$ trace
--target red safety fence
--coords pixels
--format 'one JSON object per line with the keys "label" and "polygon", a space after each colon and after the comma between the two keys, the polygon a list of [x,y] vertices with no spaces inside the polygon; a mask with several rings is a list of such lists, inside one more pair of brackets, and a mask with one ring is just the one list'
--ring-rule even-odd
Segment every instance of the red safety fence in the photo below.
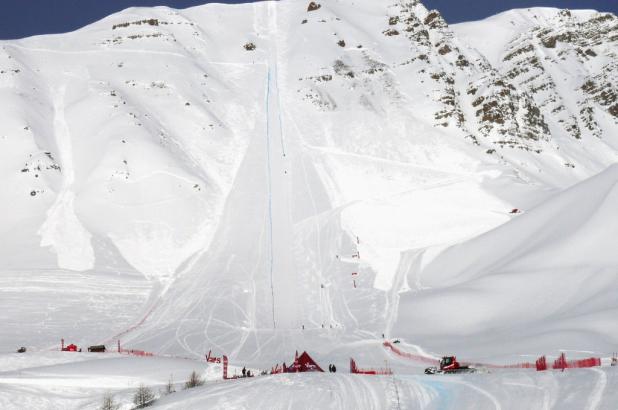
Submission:
{"label": "red safety fence", "polygon": [[[558,358],[554,362],[552,368],[557,369],[563,370],[569,368],[588,368],[597,366],[601,366],[601,359],[592,357],[583,359],[575,360],[568,361],[564,352],[562,352]],[[545,369],[539,369],[537,366],[537,370],[546,370],[547,368],[545,365]],[[538,360],[545,359],[544,356]]]}
{"label": "red safety fence", "polygon": [[566,357],[564,352],[562,352],[558,359],[555,360],[553,365],[552,368],[555,369],[561,369],[563,370],[568,367],[567,364]]}
{"label": "red safety fence", "polygon": [[118,333],[105,341],[107,343],[120,338],[142,326],[152,313],[157,306],[157,304],[153,304],[150,308],[140,320],[136,323],[130,326],[124,330]]}
{"label": "red safety fence", "polygon": [[471,365],[475,365],[488,368],[501,369],[533,369],[537,366],[535,363],[525,362],[508,364],[496,365],[498,364],[479,363],[465,362],[465,364]]}
{"label": "red safety fence", "polygon": [[393,375],[392,370],[388,368],[376,368],[362,369],[357,367],[356,363],[353,358],[350,358],[350,373],[354,374],[373,375]]}
{"label": "red safety fence", "polygon": [[546,356],[541,356],[536,362],[536,370],[538,371],[542,371],[547,370]]}
{"label": "red safety fence", "polygon": [[567,362],[569,368],[586,368],[598,366],[601,366],[601,359],[599,358],[585,358],[587,359],[576,360]]}
{"label": "red safety fence", "polygon": [[[542,356],[533,363],[526,362],[511,364],[498,365],[494,364],[467,362],[462,362],[462,364],[489,368],[502,369],[522,368],[523,369],[535,369],[538,371],[543,371],[548,369],[546,357]],[[589,358],[568,361],[564,352],[553,362],[552,369],[585,368],[601,366],[601,359],[593,357]],[[435,364],[440,362],[438,360],[421,355],[405,352],[394,346],[390,341],[386,341],[382,344],[399,356],[412,360],[422,362]]]}
{"label": "red safety fence", "polygon": [[395,346],[389,341],[383,342],[383,346],[389,349],[397,355],[408,359],[430,364],[435,365],[439,365],[439,360],[432,357],[406,352],[400,349]]}
{"label": "red safety fence", "polygon": [[146,357],[151,357],[156,355],[153,353],[135,349],[121,349],[118,353],[137,356]]}
{"label": "red safety fence", "polygon": [[[385,341],[383,345],[397,355],[412,360],[439,366],[439,360],[425,355],[415,354],[403,351],[395,346],[389,341]],[[462,362],[462,364],[489,368],[504,369],[514,368],[533,369],[537,366],[535,363],[524,362],[512,364],[507,364],[501,365],[473,362]]]}

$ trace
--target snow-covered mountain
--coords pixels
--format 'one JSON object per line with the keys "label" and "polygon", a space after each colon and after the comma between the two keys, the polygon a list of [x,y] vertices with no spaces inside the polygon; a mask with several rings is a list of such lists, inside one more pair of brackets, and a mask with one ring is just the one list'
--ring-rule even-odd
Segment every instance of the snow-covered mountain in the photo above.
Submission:
{"label": "snow-covered mountain", "polygon": [[[219,367],[184,358],[228,354],[232,364],[265,368],[292,357],[295,350],[309,349],[320,363],[336,363],[342,370],[352,355],[367,366],[381,367],[387,359],[397,376],[366,379],[344,375],[264,377],[183,392],[160,400],[161,408],[245,407],[270,408],[283,397],[294,407],[519,408],[613,408],[616,379],[613,369],[574,374],[491,373],[463,380],[422,378],[422,364],[405,360],[382,347],[383,338],[401,338],[402,349],[494,363],[528,361],[566,349],[569,356],[607,356],[618,342],[616,326],[618,278],[614,248],[618,146],[616,109],[618,20],[613,14],[552,9],[513,10],[481,21],[449,26],[439,14],[416,0],[336,0],[320,3],[288,0],[235,5],[211,4],[179,11],[164,7],[128,9],[72,33],[0,42],[0,325],[0,408],[99,408],[101,395],[113,390],[129,409],[130,387],[144,381],[162,388],[172,377],[182,382],[192,368],[211,380],[221,377]],[[97,342],[171,355],[152,359],[45,351],[62,337],[83,347]],[[27,345],[28,355],[5,353]],[[315,401],[307,400],[306,391],[316,392]]]}
{"label": "snow-covered mountain", "polygon": [[[457,271],[481,247],[491,253],[483,237],[465,242],[506,223],[492,234],[507,242],[511,230],[532,236],[556,222],[546,217],[531,218],[528,227],[510,209],[528,210],[617,162],[616,83],[618,19],[611,14],[547,9],[508,12],[483,21],[449,26],[437,11],[429,11],[418,1],[331,1],[318,4],[292,0],[235,5],[211,4],[184,10],[161,8],[130,8],[72,33],[0,42],[0,175],[4,189],[0,191],[0,279],[9,293],[1,323],[10,323],[7,347],[26,337],[37,347],[63,336],[78,340],[112,341],[115,335],[134,346],[162,352],[188,352],[198,356],[211,349],[264,364],[301,345],[327,350],[339,345],[389,335],[422,336],[430,349],[446,347],[438,340],[446,328],[428,323],[449,310],[427,315],[433,304],[408,314],[424,302],[410,281],[423,270],[409,261],[419,254],[451,259],[450,272],[436,272],[433,286],[475,278],[483,272]],[[21,314],[32,318],[30,331],[11,314],[14,301],[22,302]],[[491,260],[506,269],[509,255],[496,251]],[[618,339],[615,329],[598,329],[610,344]],[[505,279],[527,284],[534,279],[523,273]],[[583,255],[576,265],[593,266],[593,256]],[[462,242],[463,255],[445,248]],[[41,323],[54,324],[49,332],[36,332]],[[614,171],[605,171],[609,186],[617,178]],[[543,308],[550,310],[562,302],[558,297]],[[530,350],[550,347],[552,337]],[[602,280],[615,285],[617,277],[609,275]],[[539,249],[555,246],[551,237]],[[41,314],[40,301],[49,309]]]}
{"label": "snow-covered mountain", "polygon": [[[558,136],[562,135],[578,139],[585,135],[603,138],[608,125],[615,126],[618,115],[618,106],[616,84],[616,42],[618,38],[618,21],[613,14],[588,11],[576,11],[536,8],[506,12],[481,22],[459,24],[454,27],[455,32],[484,53],[500,73],[508,78],[510,83],[532,96],[547,121],[552,134]],[[481,33],[507,31],[507,36],[488,36]]]}

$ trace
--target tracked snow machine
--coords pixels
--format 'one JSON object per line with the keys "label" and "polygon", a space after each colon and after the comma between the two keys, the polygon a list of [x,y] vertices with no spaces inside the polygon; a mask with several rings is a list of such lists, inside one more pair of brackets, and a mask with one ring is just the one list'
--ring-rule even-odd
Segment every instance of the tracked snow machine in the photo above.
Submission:
{"label": "tracked snow machine", "polygon": [[440,360],[439,369],[435,366],[429,367],[425,369],[425,374],[431,375],[436,374],[456,374],[475,373],[477,369],[467,366],[463,366],[457,361],[455,356],[445,356]]}

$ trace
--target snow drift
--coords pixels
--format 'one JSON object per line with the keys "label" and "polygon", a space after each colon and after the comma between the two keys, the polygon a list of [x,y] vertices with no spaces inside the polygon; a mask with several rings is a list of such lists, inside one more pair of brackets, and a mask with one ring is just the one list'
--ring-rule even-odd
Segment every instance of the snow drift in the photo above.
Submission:
{"label": "snow drift", "polygon": [[618,164],[598,175],[571,188],[501,226],[479,237],[449,248],[434,256],[413,255],[406,260],[413,261],[420,257],[423,262],[406,266],[406,277],[411,290],[401,295],[398,319],[393,331],[425,346],[433,346],[438,350],[448,350],[450,345],[457,345],[459,349],[477,354],[498,355],[503,352],[536,354],[546,349],[578,350],[584,347],[598,352],[609,351],[618,341],[618,334],[613,324],[618,313],[618,256],[615,251],[614,239],[618,231]]}
{"label": "snow drift", "polygon": [[[529,276],[476,276],[477,268],[454,276],[447,270],[402,280],[413,255],[428,255],[491,230],[512,218],[511,208],[529,209],[568,187],[602,171],[618,159],[615,108],[616,17],[608,13],[518,12],[514,30],[500,31],[496,55],[457,34],[438,13],[417,2],[341,0],[313,10],[298,1],[266,2],[228,6],[215,3],[179,11],[163,7],[127,9],[72,33],[0,42],[0,181],[0,274],[9,295],[0,319],[13,339],[3,339],[7,349],[22,338],[37,346],[55,344],[60,335],[75,341],[114,341],[119,337],[133,348],[201,357],[206,351],[267,365],[302,348],[326,351],[399,333],[437,349],[445,329],[428,323],[443,316],[442,307],[427,303],[405,327],[406,307],[397,323],[399,290],[447,284],[453,288],[484,279],[485,290],[530,287]],[[453,326],[452,333],[490,332],[513,313],[490,308],[496,297],[468,304],[478,317]],[[546,267],[569,290],[581,283],[581,277],[570,273],[576,262]],[[496,248],[493,265],[519,269],[533,253],[518,262]],[[547,251],[566,248],[557,233],[538,246]],[[598,267],[597,253],[577,252],[581,266]],[[514,238],[533,243],[544,236],[527,230]],[[559,309],[563,298],[550,298],[546,310]],[[13,315],[16,300],[20,301],[20,315],[34,320],[23,322]],[[524,329],[532,317],[520,316],[517,325]],[[549,331],[546,346],[563,335]],[[465,33],[485,30],[469,24]],[[545,327],[560,321],[545,316]],[[54,277],[70,288],[59,290]],[[131,283],[125,293],[117,285]],[[470,266],[465,258],[455,266]]]}

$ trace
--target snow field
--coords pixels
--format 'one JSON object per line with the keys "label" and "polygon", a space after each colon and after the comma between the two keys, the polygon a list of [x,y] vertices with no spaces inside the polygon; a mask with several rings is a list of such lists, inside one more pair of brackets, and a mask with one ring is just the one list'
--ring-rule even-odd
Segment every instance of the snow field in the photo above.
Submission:
{"label": "snow field", "polygon": [[[317,12],[307,13],[305,3],[286,1],[227,6],[214,4],[178,11],[163,7],[129,9],[73,33],[1,43],[0,68],[20,69],[0,78],[0,102],[8,119],[0,123],[0,238],[0,323],[8,336],[0,338],[0,349],[8,353],[25,344],[34,356],[3,355],[0,377],[0,408],[96,408],[106,391],[113,391],[128,409],[131,392],[140,381],[161,387],[172,373],[185,377],[198,362],[173,359],[75,355],[75,363],[64,363],[69,356],[44,351],[62,337],[83,347],[105,341],[110,349],[119,337],[124,347],[201,359],[207,351],[256,368],[266,368],[306,348],[321,363],[335,362],[342,372],[352,354],[362,366],[382,367],[385,360],[396,372],[395,378],[336,375],[288,375],[218,383],[161,399],[160,408],[500,408],[612,408],[616,379],[613,369],[579,370],[562,374],[516,371],[448,378],[425,378],[421,366],[402,362],[381,348],[382,334],[414,345],[432,355],[457,354],[468,360],[519,361],[567,349],[578,355],[606,355],[616,346],[616,261],[612,245],[616,232],[616,167],[615,124],[603,119],[604,138],[555,135],[548,141],[525,141],[529,150],[495,146],[496,135],[470,142],[477,114],[470,104],[462,109],[471,120],[461,129],[436,124],[436,114],[452,94],[470,102],[469,86],[477,80],[488,93],[482,55],[495,59],[511,35],[531,25],[529,13],[516,12],[521,29],[503,31],[479,51],[468,49],[450,31],[428,30],[426,46],[404,34],[388,36],[389,17],[402,11],[401,3],[326,1]],[[548,67],[552,78],[574,77],[557,89],[567,96],[586,73],[570,59],[563,73]],[[448,39],[474,66],[455,74],[455,54],[443,56],[432,47]],[[413,7],[421,23],[430,13],[419,3]],[[216,370],[202,363],[205,374],[214,381]],[[257,46],[252,52],[242,47],[251,41]],[[543,11],[549,22],[556,11]],[[156,17],[157,26],[142,22]]]}
{"label": "snow field", "polygon": [[[221,370],[219,366],[188,360],[155,357],[149,358],[124,357],[111,354],[73,354],[56,352],[52,355],[72,356],[72,362],[38,367],[28,367],[0,373],[0,403],[4,409],[21,409],[24,405],[43,409],[97,409],[104,395],[111,393],[122,410],[131,408],[132,395],[140,383],[150,387],[159,397],[152,408],[169,409],[352,409],[457,409],[462,408],[493,409],[613,409],[617,393],[618,374],[614,368],[574,369],[563,372],[555,371],[537,372],[533,370],[508,370],[462,376],[427,376],[412,372],[397,372],[395,376],[367,376],[346,374],[343,367],[335,374],[284,374],[226,381],[219,380]],[[194,369],[207,381],[204,386],[186,390],[181,389],[185,379]],[[164,396],[163,391],[171,376],[177,392]],[[47,360],[53,361],[50,352],[43,355],[28,353],[36,356],[37,363]],[[15,355],[12,359],[3,354],[3,364],[19,359]]]}

